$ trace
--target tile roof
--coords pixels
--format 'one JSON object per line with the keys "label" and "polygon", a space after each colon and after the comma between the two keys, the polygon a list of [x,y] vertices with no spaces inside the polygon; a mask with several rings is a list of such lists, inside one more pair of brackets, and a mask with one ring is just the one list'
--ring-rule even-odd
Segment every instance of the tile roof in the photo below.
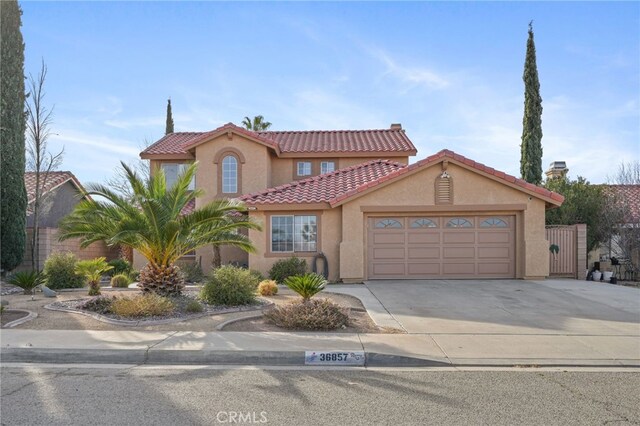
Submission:
{"label": "tile roof", "polygon": [[232,123],[228,123],[216,129],[208,132],[184,132],[168,134],[144,150],[140,155],[187,154],[189,149],[197,145],[210,137],[227,131],[231,131],[254,139],[282,153],[380,153],[414,155],[417,150],[401,128],[374,130],[291,131],[273,131],[255,132],[247,130]]}
{"label": "tile roof", "polygon": [[[72,181],[75,186],[81,190],[84,190],[84,188],[73,174],[69,171],[51,171],[48,176],[46,184],[43,189],[43,193],[45,194],[55,189],[68,181]],[[35,199],[36,187],[36,172],[25,172],[24,176],[27,195],[28,203],[32,203]],[[43,178],[43,174],[41,174],[41,179]]]}
{"label": "tile roof", "polygon": [[248,204],[286,204],[309,203],[332,203],[344,195],[357,192],[359,188],[368,187],[371,182],[375,182],[395,171],[407,167],[402,164],[387,160],[374,160],[335,171],[250,194],[238,198]]}
{"label": "tile roof", "polygon": [[636,184],[637,185],[608,185],[607,188],[614,194],[625,209],[628,208],[628,212],[624,212],[630,216],[626,219],[627,223],[640,223],[640,185]]}
{"label": "tile roof", "polygon": [[189,201],[188,202],[183,208],[180,213],[181,216],[184,215],[192,213],[195,209],[196,208],[195,204],[195,199]]}
{"label": "tile roof", "polygon": [[401,129],[381,129],[377,130],[358,130],[306,131],[277,131],[257,132],[261,136],[277,143],[280,148],[281,152],[300,153],[313,153],[378,152],[382,153],[407,152],[415,152],[416,148],[406,135],[405,131]]}
{"label": "tile roof", "polygon": [[565,198],[561,195],[553,192],[464,157],[449,150],[443,150],[435,154],[408,166],[386,160],[375,160],[319,176],[246,195],[240,198],[248,204],[280,204],[313,203],[327,202],[333,207],[371,188],[390,180],[398,178],[416,169],[440,162],[444,159],[449,159],[494,177],[509,184],[520,187],[556,205],[560,205]]}

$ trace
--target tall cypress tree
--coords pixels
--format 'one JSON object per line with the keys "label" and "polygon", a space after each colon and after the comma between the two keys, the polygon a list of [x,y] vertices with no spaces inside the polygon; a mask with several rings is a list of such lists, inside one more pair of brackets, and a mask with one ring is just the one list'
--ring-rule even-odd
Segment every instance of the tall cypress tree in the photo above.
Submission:
{"label": "tall cypress tree", "polygon": [[174,124],[172,116],[171,101],[172,100],[168,99],[167,109],[166,118],[166,127],[165,134],[173,133],[174,131]]}
{"label": "tall cypress tree", "polygon": [[0,263],[3,270],[10,271],[22,262],[25,250],[26,236],[25,232],[27,199],[24,180],[25,164],[25,119],[24,44],[21,32],[21,10],[16,0],[2,1],[0,3],[0,168]]}
{"label": "tall cypress tree", "polygon": [[524,68],[523,79],[525,86],[525,92],[523,126],[521,149],[521,177],[528,182],[538,185],[542,183],[542,157],[543,151],[541,142],[542,138],[542,99],[540,95],[540,87],[536,62],[536,56],[532,23],[530,21],[529,26],[525,64]]}

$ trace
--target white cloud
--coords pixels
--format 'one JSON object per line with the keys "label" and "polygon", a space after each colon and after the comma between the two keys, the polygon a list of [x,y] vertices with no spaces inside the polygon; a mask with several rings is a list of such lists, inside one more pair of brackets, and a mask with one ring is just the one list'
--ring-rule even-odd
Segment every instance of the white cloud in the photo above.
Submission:
{"label": "white cloud", "polygon": [[368,48],[367,51],[371,56],[384,64],[386,68],[384,75],[389,75],[394,77],[402,82],[411,86],[422,86],[431,90],[438,90],[446,88],[450,83],[446,78],[433,70],[425,67],[411,66],[401,65],[386,52],[378,48]]}
{"label": "white cloud", "polygon": [[142,117],[140,118],[118,119],[113,119],[105,120],[105,124],[112,127],[125,130],[130,129],[136,127],[158,127],[162,128],[166,122],[166,117]]}

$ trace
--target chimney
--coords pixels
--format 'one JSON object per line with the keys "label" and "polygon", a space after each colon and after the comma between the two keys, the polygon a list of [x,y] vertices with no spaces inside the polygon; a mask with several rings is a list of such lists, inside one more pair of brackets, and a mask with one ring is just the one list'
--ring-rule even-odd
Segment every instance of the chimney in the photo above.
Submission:
{"label": "chimney", "polygon": [[566,165],[566,161],[555,161],[550,164],[549,169],[545,173],[548,179],[559,177],[561,177],[567,174],[569,170]]}
{"label": "chimney", "polygon": [[391,130],[402,130],[402,125],[399,123],[392,123],[390,127]]}

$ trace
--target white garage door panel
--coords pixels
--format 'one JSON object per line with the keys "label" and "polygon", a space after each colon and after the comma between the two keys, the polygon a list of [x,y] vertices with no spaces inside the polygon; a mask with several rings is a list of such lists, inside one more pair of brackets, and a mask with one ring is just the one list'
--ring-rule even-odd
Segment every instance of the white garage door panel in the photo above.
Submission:
{"label": "white garage door panel", "polygon": [[367,275],[369,279],[401,278],[515,278],[515,216],[466,215],[452,216],[433,216],[426,214],[413,216],[373,217],[368,219]]}

